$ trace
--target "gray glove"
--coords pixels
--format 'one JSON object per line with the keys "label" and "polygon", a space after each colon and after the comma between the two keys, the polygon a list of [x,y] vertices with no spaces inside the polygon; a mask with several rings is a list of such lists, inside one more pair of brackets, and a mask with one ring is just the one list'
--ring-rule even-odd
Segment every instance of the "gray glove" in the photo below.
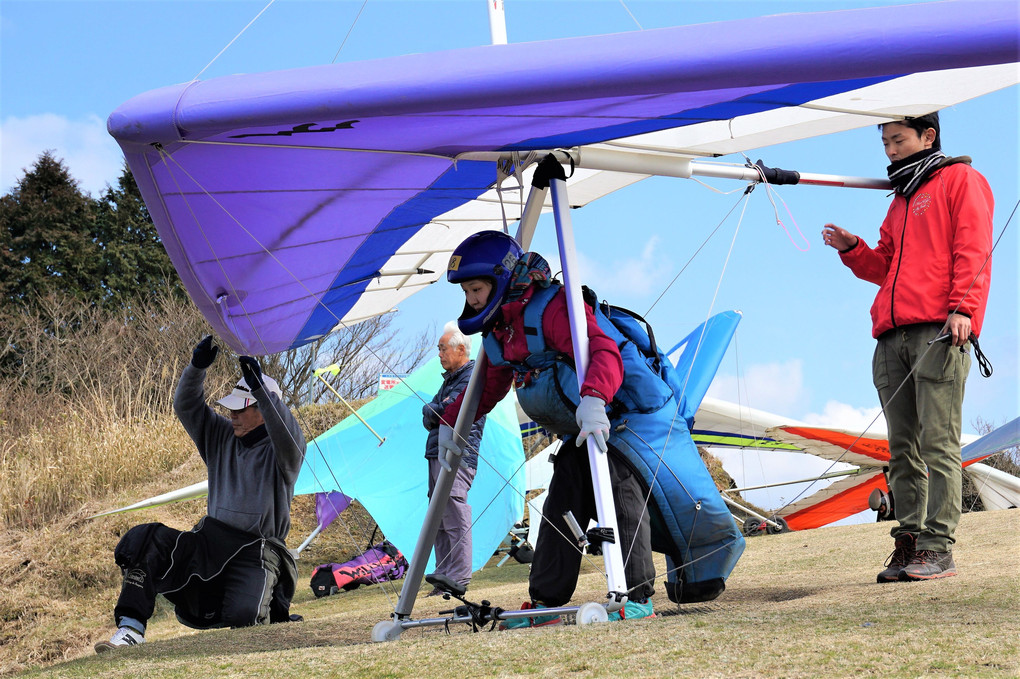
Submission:
{"label": "gray glove", "polygon": [[454,439],[456,439],[454,429],[446,424],[441,424],[439,428],[438,441],[438,461],[441,467],[448,472],[453,470],[448,458],[448,454],[459,457],[462,453],[461,449]]}
{"label": "gray glove", "polygon": [[576,445],[580,446],[588,436],[592,437],[601,452],[606,453],[608,449],[607,442],[610,435],[610,422],[605,410],[606,404],[603,400],[594,396],[588,395],[582,397],[575,416],[580,432],[576,440]]}

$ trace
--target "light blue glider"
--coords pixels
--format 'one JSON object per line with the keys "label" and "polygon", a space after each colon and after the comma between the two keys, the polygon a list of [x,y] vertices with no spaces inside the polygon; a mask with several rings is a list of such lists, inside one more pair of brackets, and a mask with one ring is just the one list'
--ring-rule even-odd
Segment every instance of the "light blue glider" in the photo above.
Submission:
{"label": "light blue glider", "polygon": [[[306,456],[296,487],[296,495],[336,490],[356,499],[368,510],[385,536],[411,561],[428,504],[428,470],[424,455],[427,433],[422,424],[422,406],[430,401],[441,386],[443,370],[437,356],[392,389],[380,392],[376,398],[357,411],[384,440],[383,444],[352,414],[308,444]],[[487,562],[515,522],[523,516],[525,481],[523,469],[524,455],[513,396],[509,395],[488,415],[479,453],[478,473],[467,498],[472,507],[473,537],[472,570],[478,570]],[[434,555],[429,563],[429,570],[434,569]],[[477,353],[478,342],[472,352]]]}

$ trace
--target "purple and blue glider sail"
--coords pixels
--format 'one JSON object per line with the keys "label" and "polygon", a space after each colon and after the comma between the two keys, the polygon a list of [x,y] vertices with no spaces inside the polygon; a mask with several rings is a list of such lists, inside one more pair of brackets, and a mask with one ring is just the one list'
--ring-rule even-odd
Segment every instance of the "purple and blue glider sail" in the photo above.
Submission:
{"label": "purple and blue glider sail", "polygon": [[[471,233],[518,218],[517,205],[500,204],[495,160],[467,160],[462,153],[501,152],[519,169],[532,151],[591,146],[691,157],[716,156],[930,112],[1016,83],[1020,25],[1015,5],[1008,2],[946,2],[929,4],[779,16],[594,37],[486,47],[191,82],[155,90],[128,101],[109,117],[108,129],[121,145],[164,243],[191,296],[222,339],[237,351],[250,354],[274,353],[315,340],[338,326],[383,313],[442,274],[451,249]],[[571,204],[581,205],[644,177],[607,171],[579,170],[571,180]]]}

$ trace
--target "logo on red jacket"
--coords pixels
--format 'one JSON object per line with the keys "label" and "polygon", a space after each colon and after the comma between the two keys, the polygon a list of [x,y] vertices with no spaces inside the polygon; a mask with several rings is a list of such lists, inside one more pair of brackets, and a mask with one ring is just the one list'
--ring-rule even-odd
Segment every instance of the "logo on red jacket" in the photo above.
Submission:
{"label": "logo on red jacket", "polygon": [[920,216],[924,214],[932,203],[932,196],[926,192],[917,195],[912,208],[912,211],[915,216]]}

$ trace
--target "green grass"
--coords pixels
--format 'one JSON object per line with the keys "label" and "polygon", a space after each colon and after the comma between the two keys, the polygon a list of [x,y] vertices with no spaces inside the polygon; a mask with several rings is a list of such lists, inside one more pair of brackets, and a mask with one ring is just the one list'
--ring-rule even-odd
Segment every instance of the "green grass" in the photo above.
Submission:
{"label": "green grass", "polygon": [[[22,676],[71,677],[348,677],[517,676],[760,677],[909,677],[928,676],[1017,677],[1020,597],[1020,512],[1003,511],[966,514],[960,526],[955,554],[960,576],[933,582],[876,585],[874,577],[891,547],[887,523],[840,527],[751,539],[723,595],[716,601],[679,608],[669,603],[660,585],[656,600],[658,618],[621,623],[472,634],[468,626],[405,631],[397,642],[370,643],[371,626],[388,617],[399,593],[394,587],[371,587],[315,600],[306,584],[310,563],[302,565],[302,584],[292,610],[305,616],[305,622],[256,628],[195,632],[179,626],[167,612],[152,621],[146,645],[101,656],[91,655],[91,643],[111,633],[111,627],[85,630],[87,639],[67,651],[78,658],[29,671]],[[527,594],[527,567],[516,563],[497,569],[491,565],[475,576],[470,595],[507,608],[517,607]],[[585,566],[574,601],[602,600],[604,584],[593,563]],[[433,617],[450,603],[434,598],[418,600],[414,617]]]}

